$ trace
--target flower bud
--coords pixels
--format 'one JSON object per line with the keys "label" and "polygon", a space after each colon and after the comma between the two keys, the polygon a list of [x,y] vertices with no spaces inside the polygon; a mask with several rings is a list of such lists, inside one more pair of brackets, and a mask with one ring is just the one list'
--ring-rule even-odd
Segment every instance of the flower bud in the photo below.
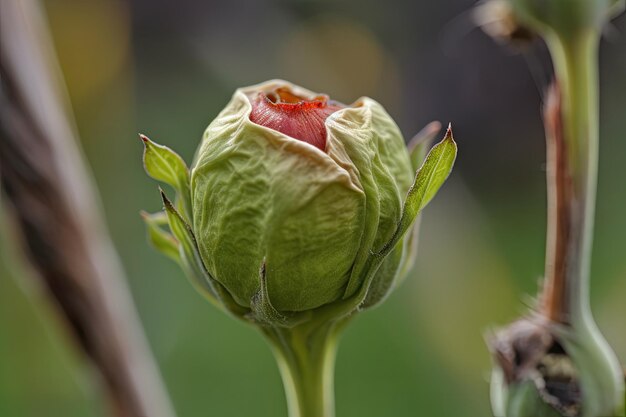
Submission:
{"label": "flower bud", "polygon": [[[562,37],[573,37],[582,31],[600,29],[613,17],[624,9],[624,0],[497,0],[488,0],[484,3],[491,9],[504,10],[508,8],[512,13],[505,20],[514,20],[528,29],[544,34],[552,32]],[[493,26],[504,27],[506,23],[502,22]],[[491,7],[492,3],[498,7]]]}
{"label": "flower bud", "polygon": [[[273,325],[287,325],[316,309],[328,306],[346,306],[342,314],[378,303],[392,288],[404,257],[404,237],[418,213],[430,200],[449,174],[456,154],[456,146],[450,134],[433,149],[414,181],[410,156],[398,127],[381,106],[372,99],[362,98],[348,106],[283,81],[273,81],[237,90],[229,104],[207,128],[190,171],[182,173],[177,154],[146,140],[145,166],[150,176],[175,186],[182,214],[165,198],[170,228],[179,242],[187,242],[189,248],[181,248],[181,263],[202,291],[239,316]],[[150,233],[157,246],[164,241],[158,233]],[[149,157],[157,153],[170,155],[159,159]],[[162,249],[171,255],[171,246]],[[180,174],[163,175],[169,170]]]}
{"label": "flower bud", "polygon": [[512,2],[509,0],[488,0],[477,3],[472,12],[473,21],[479,27],[488,35],[500,43],[510,43],[521,46],[525,45],[531,42],[535,37],[532,31],[521,24],[514,11]]}

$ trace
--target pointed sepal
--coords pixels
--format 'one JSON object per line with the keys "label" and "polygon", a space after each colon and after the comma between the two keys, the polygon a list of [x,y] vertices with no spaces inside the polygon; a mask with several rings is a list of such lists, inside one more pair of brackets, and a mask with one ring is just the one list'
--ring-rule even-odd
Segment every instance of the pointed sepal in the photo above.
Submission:
{"label": "pointed sepal", "polygon": [[386,256],[395,246],[404,235],[413,223],[419,213],[432,199],[448,177],[453,167],[456,158],[457,150],[457,146],[453,138],[451,127],[449,125],[444,139],[433,147],[428,154],[420,169],[417,171],[414,182],[408,192],[405,200],[401,217],[396,230],[391,239],[384,245],[382,249],[373,254],[382,257]]}
{"label": "pointed sepal", "polygon": [[192,219],[190,199],[190,179],[189,170],[183,159],[175,152],[169,148],[158,144],[150,140],[147,136],[140,134],[140,138],[144,145],[143,163],[146,173],[154,179],[169,185],[175,189],[179,205],[182,209],[187,219]]}
{"label": "pointed sepal", "polygon": [[207,277],[202,264],[197,255],[197,245],[193,233],[191,229],[162,190],[160,190],[165,212],[172,232],[179,243],[179,252],[182,266],[187,272],[192,281],[192,283],[197,290],[212,301],[216,303],[216,292],[211,282]]}
{"label": "pointed sepal", "polygon": [[180,263],[194,287],[199,292],[215,305],[226,310],[237,317],[241,318],[247,314],[249,310],[237,304],[232,297],[222,286],[219,282],[212,277],[206,268],[200,256],[195,236],[192,229],[180,214],[162,190],[160,190],[164,206],[170,228],[174,236],[179,242]]}
{"label": "pointed sepal", "polygon": [[275,309],[271,302],[267,286],[266,263],[264,259],[259,270],[259,289],[253,296],[250,301],[251,311],[248,316],[250,320],[259,324],[274,327],[284,327],[288,328],[304,321],[311,315],[307,312],[284,314]]}
{"label": "pointed sepal", "polygon": [[143,157],[144,167],[146,171],[152,178],[165,183],[175,188],[179,188],[181,183],[185,183],[189,181],[189,171],[184,161],[179,155],[169,148],[158,144],[150,140],[147,136],[140,134],[140,137],[144,144],[144,152]]}
{"label": "pointed sepal", "polygon": [[[441,129],[441,123],[437,121],[433,121],[428,124],[411,139],[407,145],[413,170],[417,171],[423,163],[430,148],[431,148],[436,135]],[[407,232],[409,237],[406,240],[406,253],[401,263],[401,267],[398,272],[397,277],[393,285],[394,287],[398,285],[403,281],[414,266],[417,258],[418,238],[419,226],[420,220],[417,218]]]}
{"label": "pointed sepal", "polygon": [[432,145],[436,135],[441,129],[441,123],[437,121],[432,121],[423,128],[408,142],[407,146],[413,170],[417,171],[423,163],[428,151]]}
{"label": "pointed sepal", "polygon": [[161,227],[168,224],[166,214],[162,212],[151,214],[144,211],[140,213],[146,227],[149,242],[155,249],[180,264],[180,259],[179,246],[178,242],[174,236],[163,228]]}
{"label": "pointed sepal", "polygon": [[386,243],[380,251],[371,253],[367,260],[363,270],[365,274],[360,287],[357,292],[341,301],[317,309],[315,313],[316,317],[323,316],[340,318],[349,316],[355,312],[369,308],[375,305],[384,298],[384,294],[376,294],[371,291],[379,292],[380,288],[376,289],[372,287],[376,274],[387,257],[410,228],[419,213],[431,200],[450,174],[456,157],[457,147],[449,127],[443,140],[432,148],[416,175],[414,182],[407,195],[402,214],[396,230],[390,241]]}

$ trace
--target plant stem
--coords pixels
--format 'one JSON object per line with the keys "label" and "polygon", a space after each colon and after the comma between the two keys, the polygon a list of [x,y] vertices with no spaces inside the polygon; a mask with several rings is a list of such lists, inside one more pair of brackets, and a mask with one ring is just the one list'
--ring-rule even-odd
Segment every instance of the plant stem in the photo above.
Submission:
{"label": "plant stem", "polygon": [[613,415],[622,407],[624,387],[621,371],[617,358],[593,321],[590,305],[589,286],[598,165],[599,131],[598,79],[597,58],[599,34],[595,27],[571,32],[566,36],[549,35],[545,37],[553,59],[558,86],[552,91],[546,104],[546,124],[548,147],[549,220],[546,265],[546,281],[543,294],[543,313],[550,321],[567,325],[576,336],[576,342],[568,344],[568,353],[577,364],[578,378],[582,383],[582,416]]}
{"label": "plant stem", "polygon": [[560,118],[559,127],[548,133],[548,174],[550,206],[548,244],[548,255],[546,261],[546,283],[544,287],[544,313],[553,321],[572,324],[585,322],[590,318],[589,289],[590,262],[592,245],[597,176],[599,131],[598,124],[598,90],[597,55],[599,36],[596,31],[590,29],[565,38],[554,35],[546,37],[553,59],[558,87],[560,91],[559,103],[560,113],[555,117]]}
{"label": "plant stem", "polygon": [[334,368],[339,330],[343,326],[335,322],[324,322],[323,324],[313,327],[309,325],[302,325],[291,328],[265,328],[264,332],[271,345],[281,373],[287,399],[290,417],[334,417]]}

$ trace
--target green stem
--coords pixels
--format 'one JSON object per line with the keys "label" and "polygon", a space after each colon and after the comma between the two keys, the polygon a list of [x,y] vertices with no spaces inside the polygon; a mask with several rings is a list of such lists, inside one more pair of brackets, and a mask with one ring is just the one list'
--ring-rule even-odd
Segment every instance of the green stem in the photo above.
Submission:
{"label": "green stem", "polygon": [[598,121],[599,117],[597,55],[599,36],[596,30],[590,29],[565,38],[554,35],[546,37],[553,59],[557,81],[561,92],[563,134],[571,177],[571,193],[569,226],[570,232],[567,247],[565,277],[568,307],[568,315],[572,323],[586,322],[590,317],[589,290],[590,263],[592,247],[597,177],[599,133]]}
{"label": "green stem", "polygon": [[546,39],[552,55],[561,96],[561,108],[562,136],[568,172],[561,186],[567,187],[565,203],[567,207],[565,223],[568,228],[565,244],[564,270],[561,282],[565,301],[560,322],[565,323],[573,328],[576,342],[568,344],[568,354],[575,359],[580,380],[584,383],[582,391],[583,416],[590,417],[601,415],[624,415],[616,413],[623,405],[624,384],[621,369],[615,355],[595,324],[591,313],[589,292],[590,280],[590,263],[592,247],[598,164],[599,132],[598,78],[597,59],[599,36],[597,29],[580,30],[569,37],[547,36]]}
{"label": "green stem", "polygon": [[334,417],[334,368],[339,330],[344,326],[335,322],[325,322],[318,326],[302,325],[291,328],[265,328],[264,333],[270,342],[281,373],[288,403],[289,417]]}

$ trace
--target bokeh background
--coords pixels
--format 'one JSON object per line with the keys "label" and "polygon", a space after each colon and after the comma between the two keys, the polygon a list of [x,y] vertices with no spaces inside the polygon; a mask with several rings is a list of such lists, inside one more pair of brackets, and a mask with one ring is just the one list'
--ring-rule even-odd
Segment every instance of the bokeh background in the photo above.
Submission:
{"label": "bokeh background", "polygon": [[[280,377],[267,346],[254,330],[218,312],[193,291],[176,265],[147,246],[139,209],[159,210],[160,202],[155,183],[142,172],[139,131],[171,147],[190,160],[203,131],[237,87],[275,78],[283,78],[349,103],[364,94],[379,100],[393,115],[408,139],[430,120],[452,121],[460,150],[454,174],[424,215],[418,264],[410,279],[379,308],[360,316],[346,332],[339,352],[336,384],[337,416],[489,416],[488,381],[490,362],[483,340],[484,331],[507,322],[523,312],[543,270],[545,219],[545,152],[539,109],[551,68],[543,46],[536,44],[521,52],[500,46],[472,26],[468,12],[474,1],[285,0],[281,1],[51,0],[43,1],[78,124],[83,147],[97,183],[110,229],[128,272],[130,286],[149,339],[179,416],[265,417],[287,416]],[[0,257],[0,417],[97,417],[105,415],[95,385],[89,381],[87,368],[5,236]],[[626,215],[626,164],[626,18],[615,19],[601,48],[601,164],[593,266],[592,301],[597,320],[622,362],[626,364]]]}

